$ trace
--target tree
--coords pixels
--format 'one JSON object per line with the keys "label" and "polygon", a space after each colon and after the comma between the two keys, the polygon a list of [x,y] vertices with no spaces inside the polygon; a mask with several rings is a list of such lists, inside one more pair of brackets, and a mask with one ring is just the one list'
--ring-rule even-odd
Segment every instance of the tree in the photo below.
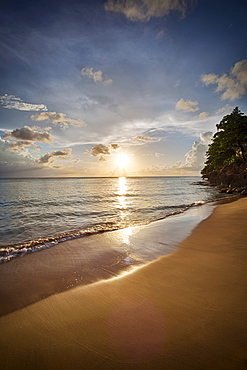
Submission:
{"label": "tree", "polygon": [[225,141],[228,146],[234,149],[238,150],[240,149],[243,160],[245,160],[245,150],[244,146],[247,141],[247,116],[243,116],[243,113],[236,107],[231,114],[224,117],[220,123],[216,125],[217,129],[222,131],[225,133]]}
{"label": "tree", "polygon": [[220,171],[224,166],[234,162],[240,162],[246,160],[247,137],[247,117],[236,107],[231,114],[224,116],[220,123],[216,125],[217,131],[214,135],[212,141],[207,152],[207,159],[205,163],[205,166],[201,172],[204,178],[211,173]]}

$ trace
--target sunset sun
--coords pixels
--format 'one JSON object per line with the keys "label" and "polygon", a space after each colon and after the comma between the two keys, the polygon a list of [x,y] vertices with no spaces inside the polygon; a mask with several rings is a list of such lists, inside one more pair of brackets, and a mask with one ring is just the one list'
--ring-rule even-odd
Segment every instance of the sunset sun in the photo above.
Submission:
{"label": "sunset sun", "polygon": [[128,166],[129,162],[129,156],[125,154],[119,154],[116,158],[116,163],[119,168],[124,169]]}

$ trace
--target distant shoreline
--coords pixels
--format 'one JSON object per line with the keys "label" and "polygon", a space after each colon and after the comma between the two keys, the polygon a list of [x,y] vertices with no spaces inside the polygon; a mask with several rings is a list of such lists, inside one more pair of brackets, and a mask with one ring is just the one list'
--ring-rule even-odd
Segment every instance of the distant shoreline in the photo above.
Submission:
{"label": "distant shoreline", "polygon": [[62,176],[54,177],[19,177],[1,178],[0,176],[0,180],[16,180],[35,179],[87,179],[94,178],[92,179],[99,178],[117,178],[121,177],[132,178],[168,178],[173,177],[171,178],[176,178],[185,177],[183,178],[190,177],[196,177],[201,178],[201,176],[199,175],[195,175],[179,176],[175,175],[157,176],[131,176],[125,175],[127,176],[81,176],[83,177],[78,176],[74,176],[60,177]]}

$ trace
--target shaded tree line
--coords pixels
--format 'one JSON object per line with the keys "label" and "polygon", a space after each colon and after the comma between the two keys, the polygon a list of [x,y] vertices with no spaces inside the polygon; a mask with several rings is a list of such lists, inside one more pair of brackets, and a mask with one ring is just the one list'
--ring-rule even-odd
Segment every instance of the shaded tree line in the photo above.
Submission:
{"label": "shaded tree line", "polygon": [[203,178],[208,178],[209,180],[212,175],[220,173],[228,166],[234,163],[238,163],[241,164],[247,160],[247,116],[236,107],[233,110],[231,114],[224,116],[220,123],[216,125],[217,131],[214,135],[212,141],[206,154],[207,158],[205,165],[201,172]]}

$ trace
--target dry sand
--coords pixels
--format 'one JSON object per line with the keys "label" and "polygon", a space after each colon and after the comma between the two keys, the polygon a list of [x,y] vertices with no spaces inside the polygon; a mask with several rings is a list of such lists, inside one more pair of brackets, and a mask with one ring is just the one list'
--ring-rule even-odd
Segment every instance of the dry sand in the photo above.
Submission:
{"label": "dry sand", "polygon": [[0,320],[1,340],[0,345],[1,369],[169,369],[247,369],[247,197],[235,202],[218,206],[212,215],[201,223],[185,241],[181,243],[178,250],[171,255],[159,259],[121,277],[76,288],[49,297],[27,307],[4,316]]}

